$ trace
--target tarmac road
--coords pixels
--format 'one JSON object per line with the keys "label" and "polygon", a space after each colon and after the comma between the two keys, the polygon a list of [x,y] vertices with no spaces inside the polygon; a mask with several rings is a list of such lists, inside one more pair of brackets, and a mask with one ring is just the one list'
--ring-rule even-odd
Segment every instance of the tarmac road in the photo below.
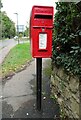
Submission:
{"label": "tarmac road", "polygon": [[25,70],[24,70],[20,72],[15,74],[12,78],[8,80],[4,80],[3,84],[2,85],[2,98],[0,98],[0,104],[2,100],[2,114],[1,114],[3,118],[54,118],[59,117],[59,107],[58,103],[54,100],[50,98],[50,76],[47,75],[46,76],[44,71],[49,67],[50,62],[46,62],[51,60],[43,59],[43,69],[42,86],[42,110],[39,112],[37,111],[36,106],[36,75],[35,70],[36,72],[35,64],[35,60],[31,60],[33,61],[29,63]]}
{"label": "tarmac road", "polygon": [[1,64],[8,53],[12,47],[14,47],[17,43],[18,42],[13,39],[9,39],[9,40],[0,41],[0,64]]}
{"label": "tarmac road", "polygon": [[12,39],[0,40],[0,49],[4,48],[12,44],[17,43],[17,41],[12,38]]}

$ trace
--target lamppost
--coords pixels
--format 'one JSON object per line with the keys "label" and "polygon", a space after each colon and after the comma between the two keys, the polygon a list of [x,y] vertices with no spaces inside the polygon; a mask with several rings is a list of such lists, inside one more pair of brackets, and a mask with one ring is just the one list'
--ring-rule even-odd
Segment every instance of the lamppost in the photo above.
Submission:
{"label": "lamppost", "polygon": [[19,43],[19,34],[18,23],[18,13],[13,13],[16,14],[17,18],[17,31],[18,41],[18,45]]}

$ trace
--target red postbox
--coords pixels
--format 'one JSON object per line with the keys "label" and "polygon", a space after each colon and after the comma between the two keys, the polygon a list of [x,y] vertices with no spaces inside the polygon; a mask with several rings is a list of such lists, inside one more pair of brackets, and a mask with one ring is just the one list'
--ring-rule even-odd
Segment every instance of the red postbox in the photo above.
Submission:
{"label": "red postbox", "polygon": [[52,56],[52,36],[53,20],[53,7],[47,6],[33,6],[30,19],[30,33],[31,45],[32,57],[37,58],[48,58]]}

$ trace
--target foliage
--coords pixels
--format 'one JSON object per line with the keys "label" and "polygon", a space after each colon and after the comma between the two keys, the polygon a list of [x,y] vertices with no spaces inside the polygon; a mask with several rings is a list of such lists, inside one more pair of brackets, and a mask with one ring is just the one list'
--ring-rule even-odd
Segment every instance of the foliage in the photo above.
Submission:
{"label": "foliage", "polygon": [[2,36],[1,38],[2,34],[2,30],[1,29],[2,29],[1,18],[1,9],[3,6],[2,1],[0,0],[0,39],[1,41]]}
{"label": "foliage", "polygon": [[3,6],[2,1],[0,0],[0,11],[1,13],[1,9]]}
{"label": "foliage", "polygon": [[63,66],[65,70],[69,73],[77,75],[81,75],[81,10],[81,6],[79,6],[80,4],[79,5],[74,3],[64,2],[60,2],[56,3],[57,14],[56,12],[55,16],[55,21],[54,23],[55,27],[53,33],[54,31],[53,40],[53,61],[54,61],[56,65],[61,66]]}
{"label": "foliage", "polygon": [[5,76],[11,74],[9,73],[13,73],[18,70],[22,68],[23,68],[27,61],[31,59],[30,48],[30,44],[28,43],[22,43],[24,44],[19,44],[17,45],[13,48],[11,50],[7,56],[2,64],[2,70],[0,69],[0,73],[1,75],[1,71],[2,71],[2,75]]}
{"label": "foliage", "polygon": [[29,35],[29,29],[26,25],[26,29],[24,33],[24,36],[28,37]]}
{"label": "foliage", "polygon": [[14,36],[15,36],[15,31],[16,33],[15,26],[15,25],[13,21],[11,20],[10,19],[5,12],[1,12],[0,15],[2,16],[1,20],[2,18],[2,37],[5,38],[10,38]]}
{"label": "foliage", "polygon": [[51,64],[50,60],[47,60],[46,62],[46,66],[43,71],[46,76],[50,77],[51,75],[52,69],[51,68]]}

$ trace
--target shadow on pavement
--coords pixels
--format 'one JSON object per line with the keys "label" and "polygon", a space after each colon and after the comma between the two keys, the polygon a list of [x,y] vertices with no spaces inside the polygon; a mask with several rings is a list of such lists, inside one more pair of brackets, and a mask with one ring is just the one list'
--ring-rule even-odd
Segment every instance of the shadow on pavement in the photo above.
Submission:
{"label": "shadow on pavement", "polygon": [[[51,120],[51,118],[56,118],[54,119],[59,118],[60,114],[60,109],[58,104],[56,100],[55,100],[50,97],[51,93],[50,82],[50,76],[48,76],[44,74],[43,73],[42,84],[42,108],[40,112],[38,110],[37,112],[36,105],[36,77],[34,73],[33,75],[34,76],[33,78],[30,82],[29,80],[29,83],[33,92],[32,95],[35,97],[32,99],[28,100],[28,101],[23,103],[19,108],[17,111],[13,111],[13,110],[12,106],[9,105],[5,102],[4,101],[2,106],[3,112],[2,117],[5,118],[50,118],[49,120]],[[7,113],[7,108],[8,110],[9,113]],[[24,95],[23,97],[25,97]]]}

